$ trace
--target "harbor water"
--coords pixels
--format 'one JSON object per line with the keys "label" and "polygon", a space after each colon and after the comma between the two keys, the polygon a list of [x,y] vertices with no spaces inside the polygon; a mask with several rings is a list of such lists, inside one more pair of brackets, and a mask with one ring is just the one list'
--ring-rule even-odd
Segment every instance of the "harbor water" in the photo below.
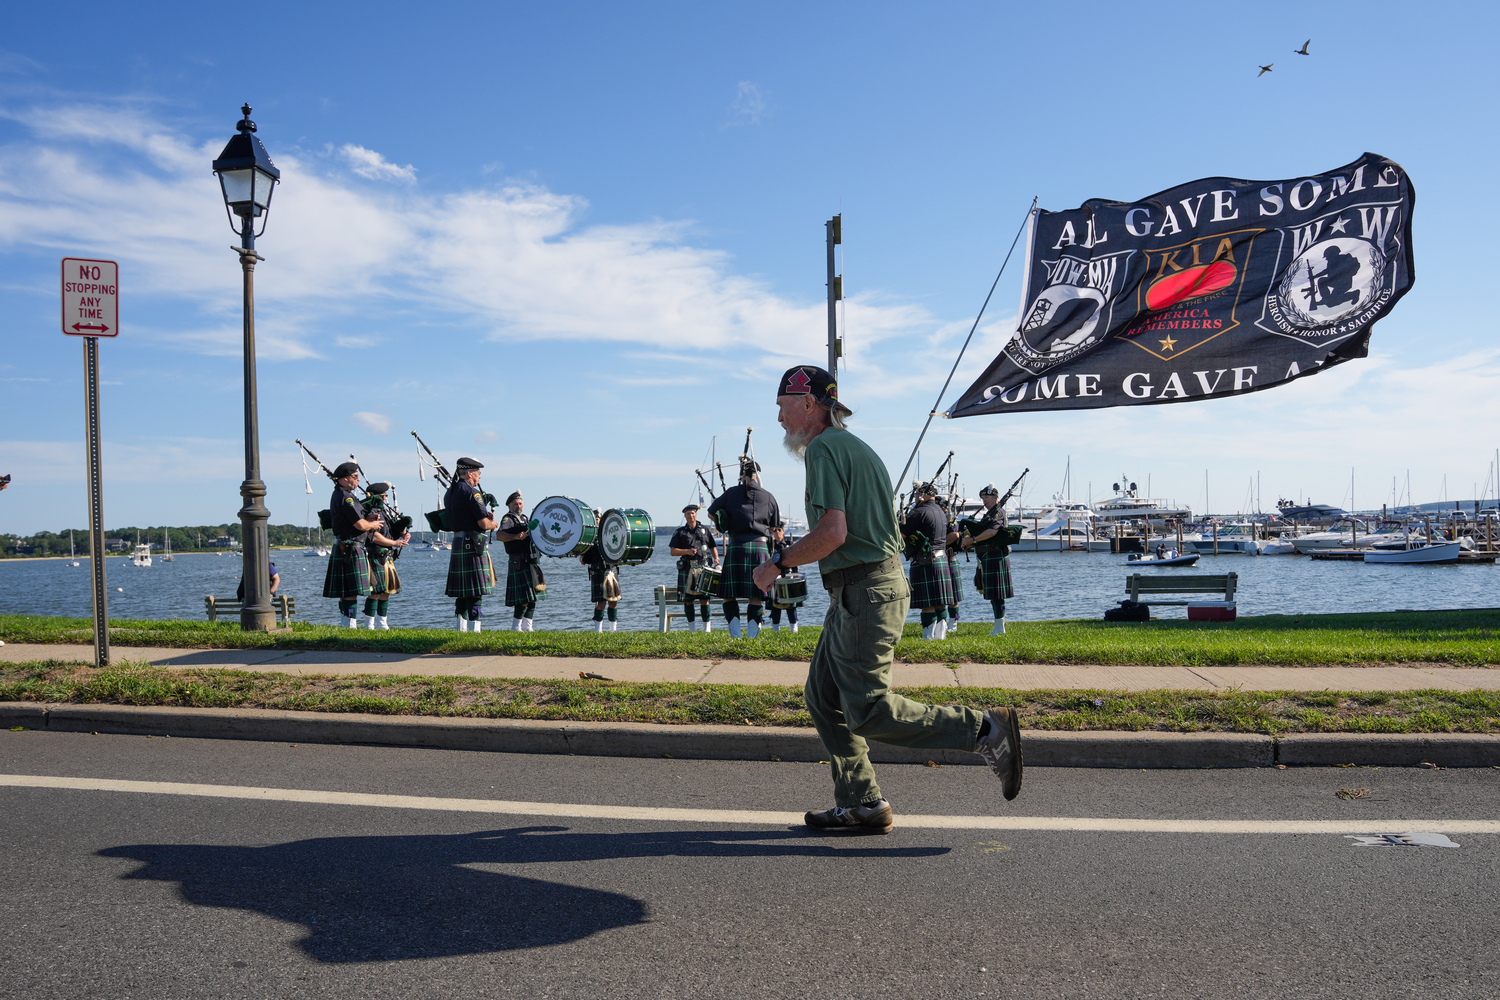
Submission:
{"label": "harbor water", "polygon": [[[1297,614],[1495,607],[1500,579],[1495,564],[1423,565],[1367,565],[1359,562],[1315,561],[1299,556],[1206,556],[1190,569],[1138,569],[1119,554],[1046,551],[1011,555],[1016,597],[1007,603],[1007,618],[1017,621],[1099,617],[1126,596],[1126,577],[1131,573],[1238,573],[1237,603],[1240,615]],[[111,618],[205,619],[204,595],[233,598],[240,576],[241,559],[230,554],[181,554],[172,562],[137,568],[128,558],[106,557]],[[76,567],[60,559],[0,561],[0,613],[84,617],[91,616],[89,559],[81,556]],[[397,564],[404,589],[390,604],[391,627],[454,627],[452,600],[443,596],[449,552],[439,550],[407,550]],[[543,559],[549,595],[536,609],[537,629],[590,630],[594,627],[586,571],[576,559]],[[676,560],[669,556],[667,536],[659,536],[653,557],[644,565],[621,567],[620,629],[641,630],[656,628],[655,586],[676,586]],[[281,576],[281,591],[296,598],[299,621],[338,624],[336,602],[321,597],[327,559],[304,556],[300,550],[280,550],[271,554]],[[971,586],[976,563],[960,559],[963,621],[989,621],[990,609]],[[496,545],[497,593],[484,600],[485,619],[490,629],[507,627],[510,612],[503,606],[505,555]],[[814,567],[809,567],[809,601],[798,614],[802,622],[820,625],[828,603]],[[1153,608],[1155,618],[1186,617],[1184,608]],[[722,623],[722,606],[714,604],[716,624]]]}

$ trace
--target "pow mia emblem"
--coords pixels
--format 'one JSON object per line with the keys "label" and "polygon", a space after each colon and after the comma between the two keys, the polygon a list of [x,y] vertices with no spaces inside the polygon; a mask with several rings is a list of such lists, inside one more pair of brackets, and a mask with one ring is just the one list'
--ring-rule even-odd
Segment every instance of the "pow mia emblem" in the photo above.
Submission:
{"label": "pow mia emblem", "polygon": [[1113,296],[1125,283],[1125,273],[1135,250],[1085,260],[1064,256],[1054,261],[1041,261],[1047,272],[1046,284],[1030,303],[1015,335],[1004,352],[1019,367],[1038,374],[1080,355],[1096,346],[1110,326]]}
{"label": "pow mia emblem", "polygon": [[1256,326],[1322,348],[1363,330],[1391,302],[1396,278],[1395,260],[1400,250],[1398,204],[1351,207],[1281,232],[1282,244],[1277,263],[1278,278],[1266,295],[1262,316]]}

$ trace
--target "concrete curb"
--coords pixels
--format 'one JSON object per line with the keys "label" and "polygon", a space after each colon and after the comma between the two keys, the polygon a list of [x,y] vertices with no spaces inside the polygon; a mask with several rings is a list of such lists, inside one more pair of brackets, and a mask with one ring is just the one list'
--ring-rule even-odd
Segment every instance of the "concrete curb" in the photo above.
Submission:
{"label": "concrete curb", "polygon": [[[827,754],[813,730],[787,727],[697,726],[343,714],[292,711],[0,702],[0,728],[306,743],[360,744],[482,751],[696,759],[819,762]],[[1308,734],[1275,738],[1253,734],[1132,732],[1025,732],[1025,761],[1034,766],[1117,768],[1216,768],[1346,764],[1416,766],[1425,763],[1456,767],[1500,766],[1500,736],[1476,734]],[[979,757],[962,751],[911,749],[871,743],[871,759],[878,763],[980,764]]]}

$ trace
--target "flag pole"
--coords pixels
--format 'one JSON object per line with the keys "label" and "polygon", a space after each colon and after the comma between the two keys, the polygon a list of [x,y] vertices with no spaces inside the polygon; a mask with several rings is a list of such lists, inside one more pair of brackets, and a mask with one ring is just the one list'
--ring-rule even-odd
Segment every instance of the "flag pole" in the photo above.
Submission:
{"label": "flag pole", "polygon": [[[997,275],[962,346],[951,370],[931,410],[910,456],[895,484],[895,490],[899,491],[907,473],[933,419],[937,415],[939,406],[985,311],[990,300],[1022,234],[1026,229],[1036,210],[1038,198],[1034,197],[1028,210]],[[1026,291],[1023,287],[1023,300]]]}

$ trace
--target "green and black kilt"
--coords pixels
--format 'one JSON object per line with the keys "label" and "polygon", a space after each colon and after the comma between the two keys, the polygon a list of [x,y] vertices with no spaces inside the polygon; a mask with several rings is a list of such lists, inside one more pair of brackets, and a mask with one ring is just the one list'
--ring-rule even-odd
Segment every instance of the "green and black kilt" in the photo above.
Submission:
{"label": "green and black kilt", "polygon": [[758,537],[742,542],[730,542],[722,566],[722,575],[717,597],[721,600],[737,600],[746,599],[759,605],[767,600],[766,595],[757,589],[753,580],[753,571],[771,556],[771,541],[764,537]]}
{"label": "green and black kilt", "polygon": [[394,558],[384,555],[390,549],[385,549],[382,554],[369,554],[370,578],[370,593],[378,599],[387,599],[400,593],[401,585]]}
{"label": "green and black kilt", "polygon": [[[618,601],[621,596],[619,590],[617,570],[611,569],[597,569],[591,566],[589,570],[590,590],[590,602],[597,603],[607,601]],[[606,587],[606,577],[612,574],[615,576],[614,594],[609,593]]]}
{"label": "green and black kilt", "polygon": [[961,572],[957,555],[950,551],[948,557],[949,576],[952,593],[948,606],[957,606],[962,600],[963,594],[961,578]]}
{"label": "green and black kilt", "polygon": [[369,562],[363,545],[357,541],[349,542],[335,542],[328,561],[323,592],[324,597],[345,600],[369,595],[371,591],[371,574]]}
{"label": "green and black kilt", "polygon": [[937,551],[930,557],[913,561],[910,567],[911,608],[934,608],[952,605],[955,601],[949,569],[949,561],[943,551]]}
{"label": "green and black kilt", "polygon": [[697,560],[690,558],[686,560],[679,559],[677,570],[677,586],[679,597],[683,603],[690,603],[694,601],[705,603],[710,602],[710,597],[706,595],[690,595],[688,591],[690,574],[693,569],[700,565],[711,565],[706,563],[700,564]]}
{"label": "green and black kilt", "polygon": [[1009,556],[996,549],[979,553],[979,564],[975,576],[975,584],[986,600],[1009,599],[1014,597]]}
{"label": "green and black kilt", "polygon": [[545,591],[536,591],[533,564],[530,555],[511,555],[508,560],[505,597],[504,604],[510,607],[524,606],[545,598]]}
{"label": "green and black kilt", "polygon": [[492,562],[484,537],[481,533],[455,532],[448,570],[445,595],[455,598],[473,598],[487,596],[495,590],[495,578]]}

